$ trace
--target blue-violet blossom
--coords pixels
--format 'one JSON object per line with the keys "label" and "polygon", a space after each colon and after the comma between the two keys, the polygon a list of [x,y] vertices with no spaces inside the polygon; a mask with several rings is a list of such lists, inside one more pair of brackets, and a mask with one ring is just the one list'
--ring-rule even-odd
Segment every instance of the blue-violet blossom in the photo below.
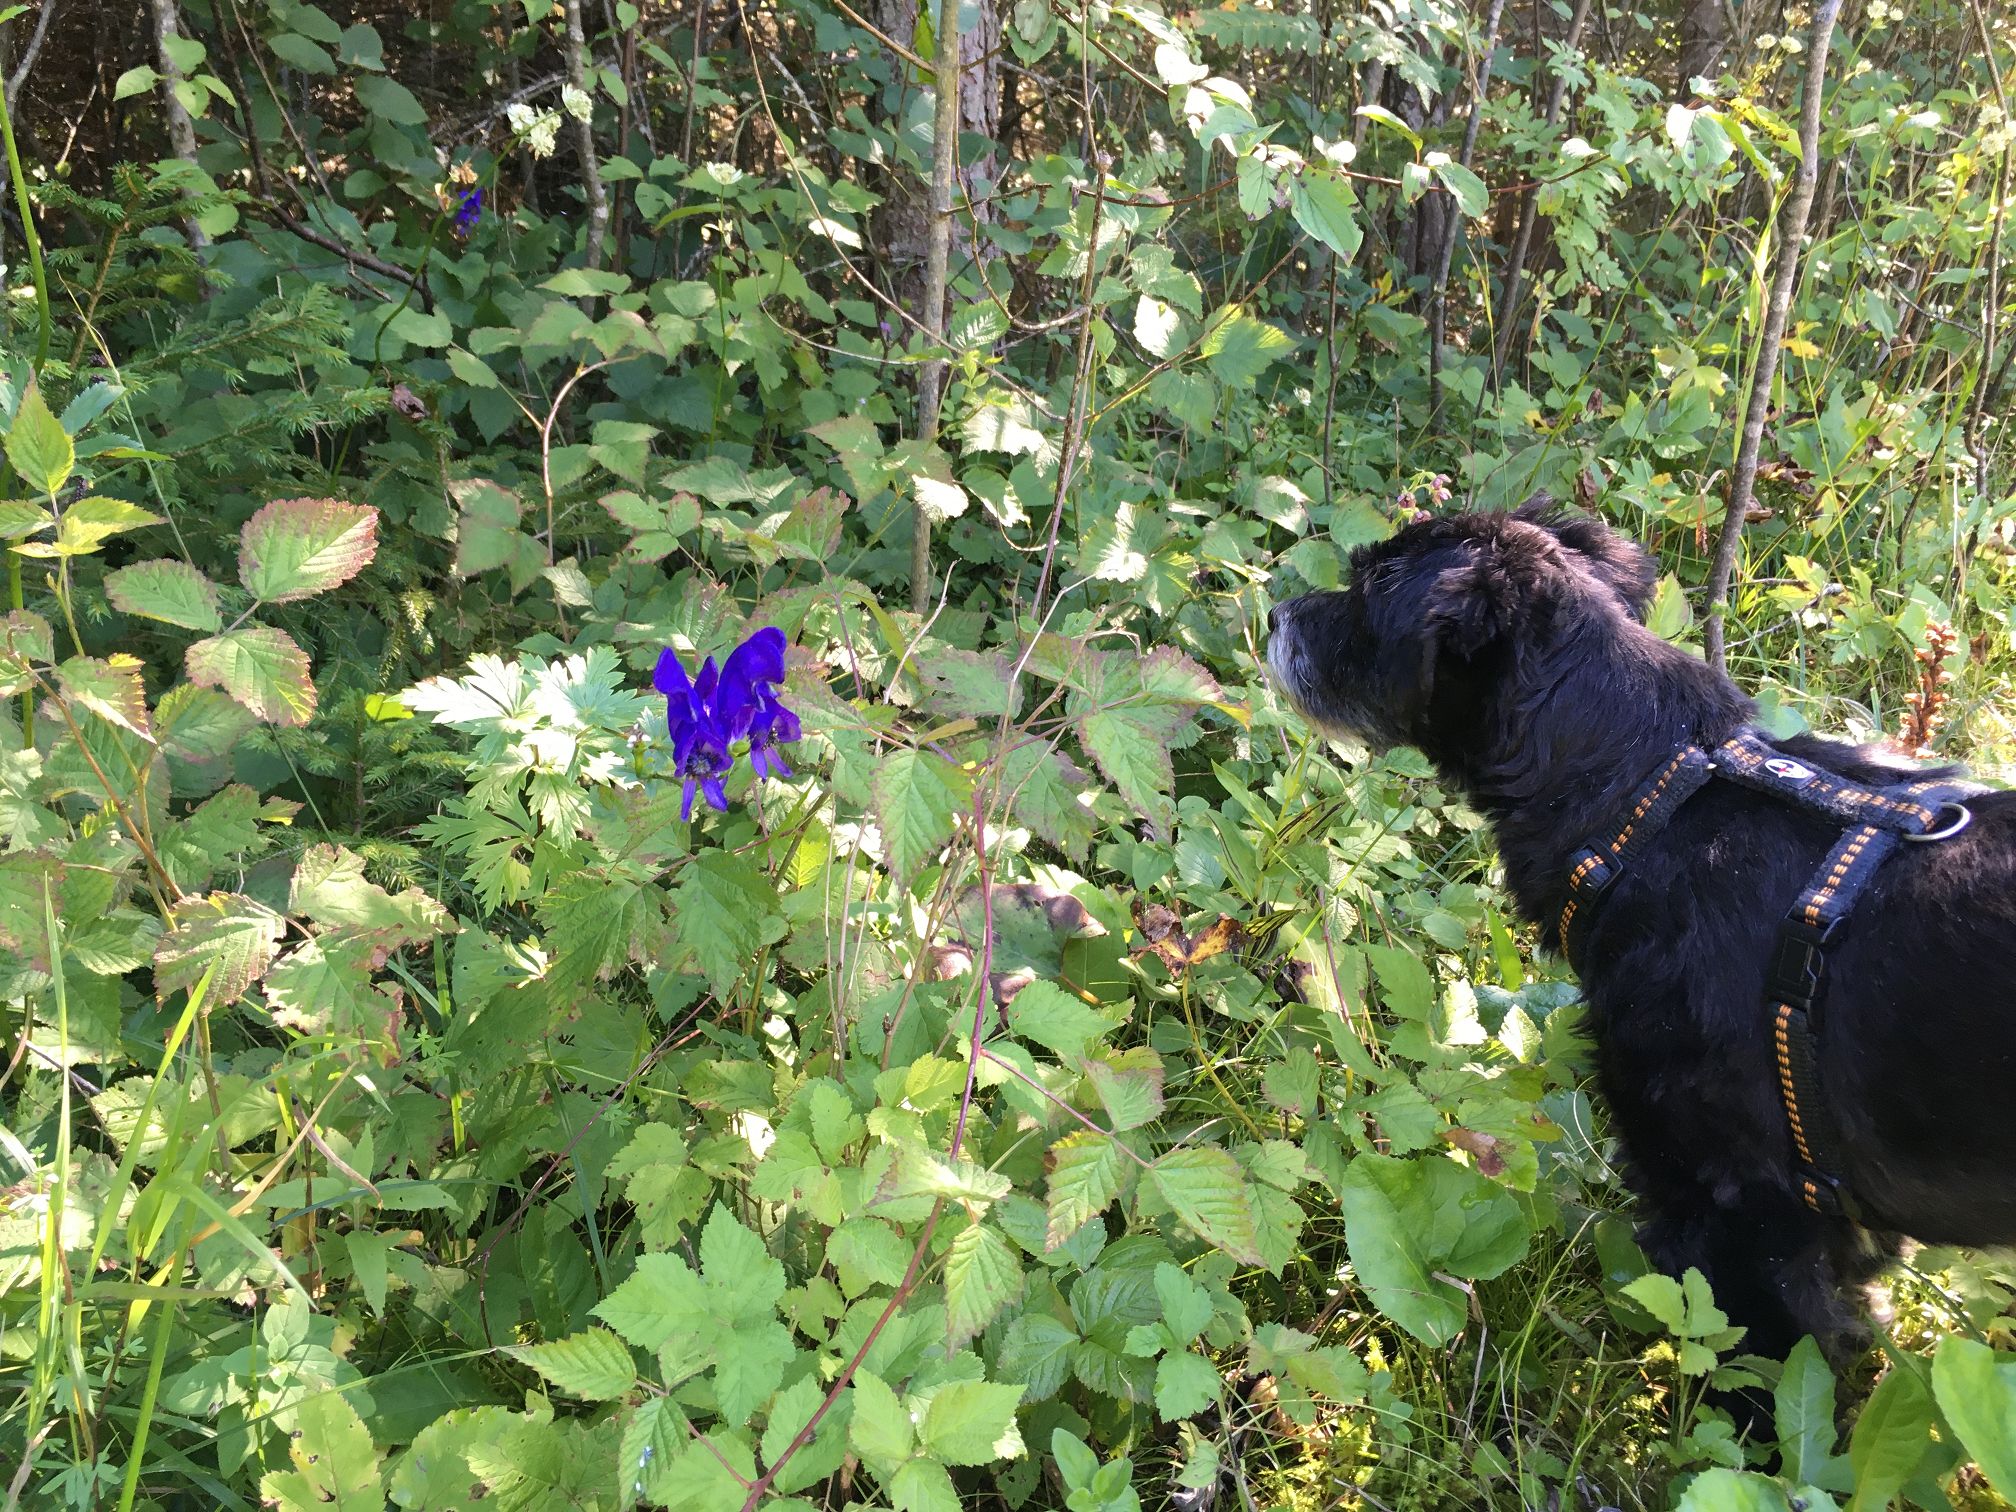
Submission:
{"label": "blue-violet blossom", "polygon": [[484,194],[481,187],[468,189],[460,196],[457,205],[453,230],[457,238],[466,239],[481,219]]}
{"label": "blue-violet blossom", "polygon": [[673,768],[684,781],[682,820],[690,820],[697,789],[716,810],[725,812],[728,806],[722,780],[734,766],[733,744],[746,739],[751,770],[758,776],[792,776],[776,747],[800,738],[800,721],[777,697],[784,674],[785,637],[779,629],[767,627],[752,634],[717,667],[713,657],[706,658],[697,676],[689,678],[676,653],[669,647],[662,651],[653,676],[656,689],[667,696],[667,727],[673,746]]}

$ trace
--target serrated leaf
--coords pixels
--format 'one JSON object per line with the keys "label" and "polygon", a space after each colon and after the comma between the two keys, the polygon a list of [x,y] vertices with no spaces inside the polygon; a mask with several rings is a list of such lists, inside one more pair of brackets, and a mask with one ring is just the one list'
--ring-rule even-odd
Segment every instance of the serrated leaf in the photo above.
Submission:
{"label": "serrated leaf", "polygon": [[724,851],[707,850],[686,868],[669,915],[675,939],[691,950],[716,993],[725,997],[764,945],[778,939],[783,931],[776,891],[768,877],[739,858]]}
{"label": "serrated leaf", "polygon": [[955,1236],[946,1256],[945,1283],[949,1350],[958,1350],[984,1330],[1004,1307],[1022,1296],[1024,1281],[1021,1263],[1005,1236],[983,1223],[974,1222]]}
{"label": "serrated leaf", "polygon": [[1196,1339],[1209,1324],[1213,1313],[1213,1304],[1206,1288],[1181,1267],[1163,1261],[1156,1266],[1154,1276],[1155,1291],[1162,1307],[1161,1324],[1178,1343],[1187,1345]]}
{"label": "serrated leaf", "polygon": [[1278,327],[1245,314],[1236,307],[1229,307],[1229,312],[1212,327],[1199,347],[1213,376],[1230,387],[1250,387],[1270,364],[1288,355],[1292,345],[1289,335]]}
{"label": "serrated leaf", "polygon": [[370,965],[373,945],[364,938],[303,941],[275,963],[265,975],[264,992],[274,1022],[305,1034],[344,1033],[370,1038],[383,1036],[392,1002],[371,984]]}
{"label": "serrated leaf", "polygon": [[378,510],[325,498],[298,498],[272,501],[257,511],[241,530],[240,579],[247,591],[264,604],[286,602],[319,594],[352,579],[374,558]]}
{"label": "serrated leaf", "polygon": [[104,585],[108,599],[120,611],[203,632],[216,632],[222,624],[217,587],[195,567],[175,559],[155,559],[108,573]]}
{"label": "serrated leaf", "polygon": [[317,843],[302,854],[291,883],[290,908],[325,928],[394,933],[410,939],[427,939],[456,927],[447,910],[416,887],[394,895],[365,878],[363,859],[343,847]]}
{"label": "serrated leaf", "polygon": [[667,1253],[640,1254],[635,1272],[592,1309],[593,1313],[632,1345],[655,1353],[675,1332],[709,1330],[714,1325],[706,1287],[681,1258]]}
{"label": "serrated leaf", "polygon": [[111,536],[161,522],[161,517],[123,500],[94,496],[80,499],[62,509],[57,527],[57,539],[52,542],[26,542],[13,548],[18,554],[40,558],[64,558],[89,554]]}
{"label": "serrated leaf", "polygon": [[[832,1408],[822,1415],[812,1437],[779,1466],[772,1489],[786,1495],[826,1480],[845,1460],[853,1394],[843,1393]],[[807,1375],[779,1393],[772,1404],[761,1442],[763,1461],[774,1466],[823,1405],[826,1393],[822,1383]]]}
{"label": "serrated leaf", "polygon": [[1264,1263],[1258,1245],[1254,1214],[1238,1163],[1227,1151],[1214,1147],[1199,1146],[1171,1151],[1159,1158],[1149,1172],[1149,1181],[1178,1216],[1200,1235],[1236,1259],[1251,1264]]}
{"label": "serrated leaf", "polygon": [[156,999],[165,1004],[174,992],[192,989],[207,970],[216,968],[206,1005],[214,1009],[235,1003],[271,967],[285,931],[285,919],[254,900],[236,893],[214,892],[203,898],[182,898],[171,908],[171,926],[155,945],[154,966]]}
{"label": "serrated leaf", "polygon": [[268,1472],[259,1480],[262,1498],[281,1512],[376,1512],[385,1505],[379,1455],[364,1424],[343,1392],[323,1388],[304,1398],[280,1415],[293,1470]]}
{"label": "serrated leaf", "polygon": [[848,1439],[865,1464],[879,1476],[889,1475],[910,1456],[915,1446],[915,1428],[908,1410],[890,1387],[870,1371],[857,1371],[852,1389],[853,1413]]}
{"label": "serrated leaf", "polygon": [[1076,1131],[1057,1142],[1048,1154],[1048,1220],[1045,1244],[1052,1251],[1066,1243],[1086,1222],[1109,1206],[1120,1192],[1126,1156],[1113,1139],[1090,1131]]}
{"label": "serrated leaf", "polygon": [[1026,1383],[1028,1401],[1039,1401],[1055,1394],[1069,1376],[1072,1355],[1080,1342],[1078,1334],[1067,1324],[1050,1314],[1031,1309],[1021,1314],[1008,1327],[1000,1355],[998,1373],[1005,1378]]}
{"label": "serrated leaf", "polygon": [[201,686],[220,687],[262,720],[282,726],[306,725],[317,704],[307,656],[286,632],[264,625],[225,632],[190,645],[184,660],[191,681]]}
{"label": "serrated leaf", "polygon": [[908,880],[952,838],[958,816],[964,812],[972,792],[972,777],[935,752],[903,747],[884,757],[872,779],[876,816],[882,831],[889,868],[899,879]]}
{"label": "serrated leaf", "polygon": [[1157,1364],[1154,1392],[1157,1412],[1166,1423],[1192,1416],[1217,1402],[1221,1378],[1209,1361],[1196,1353],[1185,1350],[1164,1355]]}
{"label": "serrated leaf", "polygon": [[1165,1067],[1154,1049],[1141,1045],[1086,1064],[1087,1075],[1115,1131],[1126,1131],[1147,1125],[1162,1115]]}
{"label": "serrated leaf", "polygon": [[1142,711],[1123,707],[1086,714],[1078,723],[1086,749],[1123,797],[1165,834],[1174,826],[1175,808],[1170,794],[1175,780],[1164,720]]}
{"label": "serrated leaf", "polygon": [[2016,1356],[2001,1355],[1975,1340],[1952,1335],[1941,1342],[1933,1358],[1932,1375],[1935,1397],[1945,1418],[1988,1480],[2006,1497],[2016,1497]]}
{"label": "serrated leaf", "polygon": [[57,680],[65,698],[151,742],[153,738],[141,675],[141,661],[127,654],[117,653],[105,660],[87,657],[73,657],[57,667]]}
{"label": "serrated leaf", "polygon": [[605,1328],[593,1327],[562,1339],[513,1349],[512,1353],[561,1390],[589,1401],[606,1401],[620,1398],[632,1389],[637,1379],[634,1359],[628,1346],[614,1333]]}
{"label": "serrated leaf", "polygon": [[1091,813],[1079,797],[1094,787],[1091,778],[1066,757],[1034,740],[1014,746],[1002,760],[1002,779],[1009,793],[1018,820],[1081,863],[1088,855],[1096,829]]}
{"label": "serrated leaf", "polygon": [[1775,1391],[1775,1422],[1786,1476],[1795,1483],[1822,1484],[1835,1447],[1835,1380],[1813,1339],[1803,1337],[1788,1356]]}
{"label": "serrated leaf", "polygon": [[74,442],[41,396],[39,386],[31,380],[22,396],[4,444],[7,458],[25,483],[45,496],[53,497],[60,491],[75,465]]}
{"label": "serrated leaf", "polygon": [[1019,1456],[1025,1451],[1015,1420],[1015,1410],[1025,1390],[1020,1384],[1005,1384],[985,1381],[957,1380],[942,1385],[932,1397],[924,1415],[920,1436],[924,1448],[947,1465],[976,1466]]}

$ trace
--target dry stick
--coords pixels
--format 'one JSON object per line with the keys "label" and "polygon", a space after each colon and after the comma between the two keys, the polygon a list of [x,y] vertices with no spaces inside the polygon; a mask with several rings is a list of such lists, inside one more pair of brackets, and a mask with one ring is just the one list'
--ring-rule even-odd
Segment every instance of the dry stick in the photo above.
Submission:
{"label": "dry stick", "polygon": [[602,242],[611,215],[594,140],[592,98],[588,96],[585,63],[587,47],[580,0],[565,0],[565,38],[563,56],[568,85],[581,98],[589,102],[577,124],[588,218],[584,264],[590,272],[601,268]]}
{"label": "dry stick", "polygon": [[[1456,242],[1464,229],[1461,206],[1452,201],[1448,221],[1441,235],[1430,298],[1430,334],[1429,373],[1430,407],[1429,430],[1433,430],[1442,399],[1439,381],[1446,330],[1446,290]],[[1459,164],[1466,169],[1471,167],[1493,69],[1495,43],[1506,0],[1491,0],[1485,26]]]}
{"label": "dry stick", "polygon": [[1718,669],[1726,667],[1725,622],[1730,582],[1753,492],[1764,428],[1781,354],[1782,340],[1797,283],[1804,235],[1817,183],[1821,108],[1831,38],[1842,0],[1822,0],[1815,10],[1808,45],[1809,60],[1804,85],[1800,125],[1800,158],[1795,178],[1780,218],[1778,258],[1764,320],[1739,449],[1731,479],[1727,508],[1708,580],[1708,613],[1704,638],[1707,659]]}
{"label": "dry stick", "polygon": [[6,93],[10,99],[18,97],[42,49],[49,26],[59,8],[58,0],[43,0],[35,26],[17,68],[7,80]]}
{"label": "dry stick", "polygon": [[[1996,362],[2001,295],[1999,254],[2006,203],[2009,195],[2012,153],[2010,143],[2005,142],[2001,156],[1990,240],[1987,252],[1988,296],[1984,320],[1983,355],[1977,379],[1968,429],[1970,447],[1974,451],[1976,495],[1985,500],[1989,492],[1989,453],[1983,439],[1987,407],[1991,394],[1990,376]],[[2000,69],[1994,55],[1993,39],[1980,0],[1970,0],[1970,6],[1983,49],[1983,55],[2003,122],[2007,127],[2009,106]]]}
{"label": "dry stick", "polygon": [[[1537,188],[1527,190],[1522,202],[1519,222],[1508,260],[1497,308],[1499,327],[1493,349],[1492,369],[1494,388],[1500,386],[1515,321],[1515,308],[1525,265],[1537,221]],[[1576,51],[1591,10],[1591,0],[1578,0],[1562,45],[1564,53]],[[1566,76],[1556,72],[1543,122],[1549,129],[1557,124],[1567,89]]]}
{"label": "dry stick", "polygon": [[[936,89],[929,232],[921,323],[936,352],[920,369],[918,392],[920,442],[927,449],[936,442],[949,364],[943,352],[950,244],[953,221],[953,190],[959,147],[960,40],[958,33],[958,0],[940,0],[935,42]],[[920,496],[913,491],[914,519],[911,570],[911,609],[920,615],[927,610],[931,596],[931,521]]]}

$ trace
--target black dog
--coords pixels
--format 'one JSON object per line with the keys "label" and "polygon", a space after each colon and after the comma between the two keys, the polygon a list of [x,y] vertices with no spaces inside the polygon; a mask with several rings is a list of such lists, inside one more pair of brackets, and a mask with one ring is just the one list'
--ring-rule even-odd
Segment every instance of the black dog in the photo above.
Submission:
{"label": "black dog", "polygon": [[[1604,1091],[1634,1186],[1651,1210],[1639,1241],[1663,1271],[1700,1267],[1751,1351],[1780,1357],[1806,1333],[1837,1354],[1862,1332],[1842,1290],[1873,1278],[1907,1235],[1926,1242],[1997,1246],[2016,1239],[2016,793],[1968,798],[1972,825],[1940,844],[1902,845],[1874,876],[1827,958],[1826,1013],[1816,1043],[1817,1072],[1833,1110],[1843,1185],[1855,1194],[1863,1223],[1809,1209],[1794,1182],[1800,1167],[1777,1074],[1764,986],[1780,922],[1842,830],[1840,822],[1727,781],[1711,781],[1683,802],[1612,887],[1578,952]],[[1354,556],[1349,589],[1297,598],[1273,611],[1268,661],[1294,701],[1317,726],[1382,746],[1415,745],[1492,820],[1507,880],[1520,911],[1556,946],[1572,858],[1680,748],[1714,749],[1751,719],[1753,705],[1726,677],[1642,626],[1656,578],[1646,554],[1596,521],[1528,508],[1514,514],[1474,514],[1420,521]],[[1786,756],[1874,788],[1924,776],[1872,749],[1806,737],[1771,743]]]}

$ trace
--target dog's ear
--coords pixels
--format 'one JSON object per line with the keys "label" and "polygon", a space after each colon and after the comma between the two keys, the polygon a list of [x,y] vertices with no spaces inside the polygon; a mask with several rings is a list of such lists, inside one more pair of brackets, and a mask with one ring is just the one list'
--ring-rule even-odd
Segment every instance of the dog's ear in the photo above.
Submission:
{"label": "dog's ear", "polygon": [[1641,547],[1593,516],[1557,509],[1549,495],[1539,491],[1514,513],[1514,518],[1534,524],[1548,531],[1565,547],[1585,559],[1590,570],[1624,602],[1634,618],[1643,623],[1656,590],[1657,574],[1653,561]]}
{"label": "dog's ear", "polygon": [[1472,542],[1472,560],[1437,574],[1427,607],[1427,620],[1437,648],[1471,660],[1495,642],[1512,635],[1534,611],[1563,567],[1560,546],[1547,531],[1529,522],[1514,520],[1489,536]]}

